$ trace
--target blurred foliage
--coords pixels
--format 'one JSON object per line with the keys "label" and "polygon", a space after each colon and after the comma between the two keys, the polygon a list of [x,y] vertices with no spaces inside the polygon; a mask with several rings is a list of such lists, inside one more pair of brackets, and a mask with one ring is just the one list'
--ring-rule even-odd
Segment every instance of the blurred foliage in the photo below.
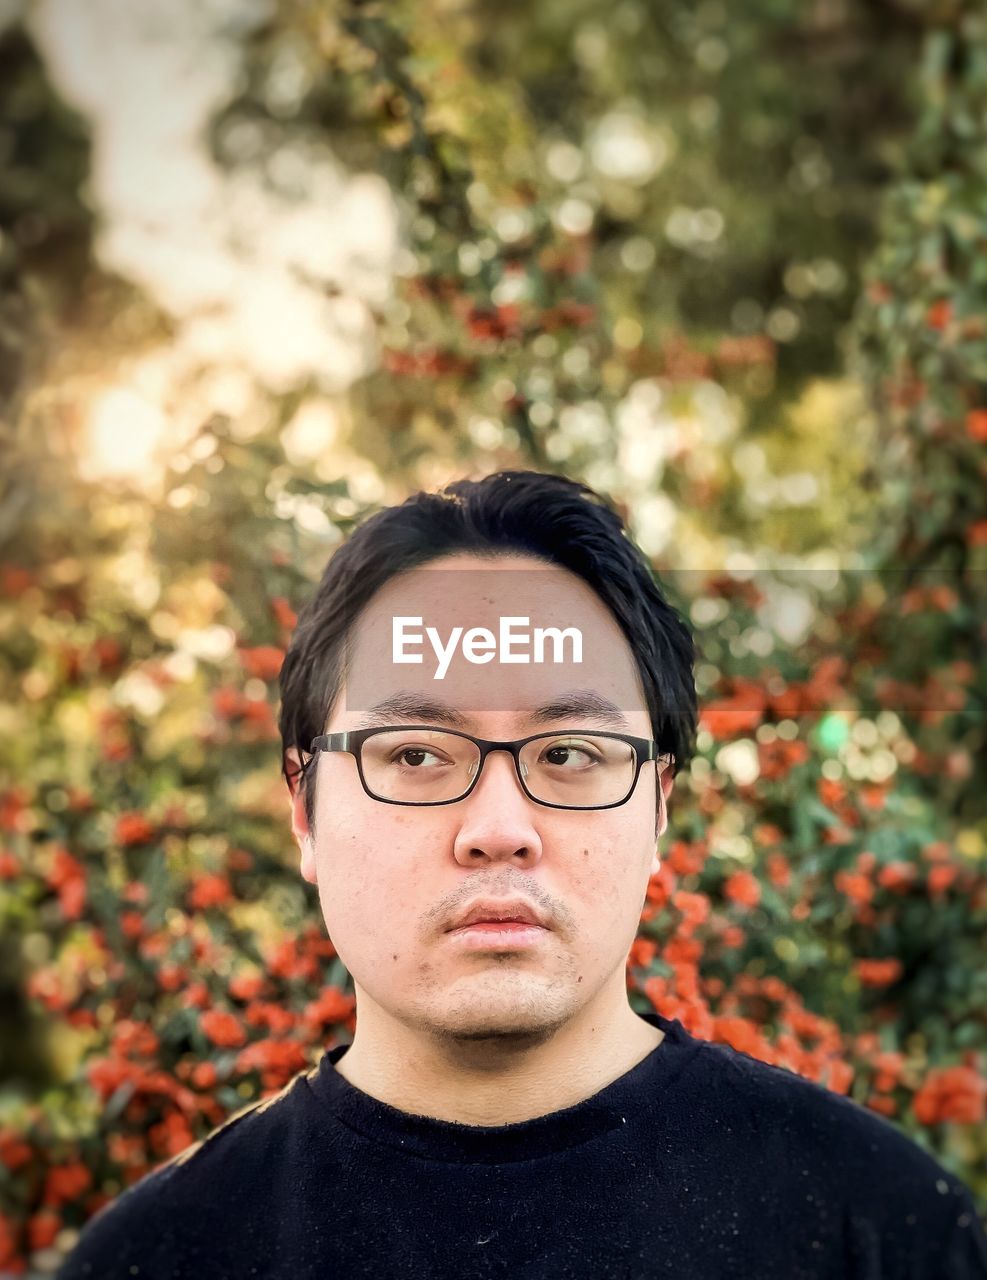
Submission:
{"label": "blurred foliage", "polygon": [[[861,266],[876,238],[874,207],[910,122],[901,70],[916,53],[921,26],[892,7],[762,4],[731,15],[725,5],[624,4],[603,11],[597,3],[539,5],[535,11],[478,5],[299,7],[255,41],[250,86],[217,123],[217,138],[253,139],[235,159],[266,158],[270,168],[298,131],[332,127],[335,148],[350,164],[383,170],[403,202],[410,258],[404,285],[381,319],[381,371],[359,388],[362,446],[387,474],[437,453],[480,468],[519,448],[538,465],[563,465],[614,491],[633,485],[643,492],[662,479],[660,458],[633,460],[617,408],[634,385],[661,378],[664,401],[647,406],[654,435],[669,415],[682,452],[663,480],[689,538],[712,549],[727,535],[746,545],[753,533],[802,551],[802,512],[772,510],[742,483],[744,469],[798,458],[806,475],[826,471],[827,493],[810,493],[844,546],[864,520],[850,480],[863,469],[867,442],[839,421],[861,409],[840,382],[839,333],[853,306]],[[823,376],[835,381],[827,396],[814,395],[808,430],[791,420]],[[702,450],[742,429],[751,451]],[[692,442],[680,422],[691,415],[708,421]],[[327,59],[347,76],[319,74]],[[702,516],[690,512],[698,489]]]}
{"label": "blurred foliage", "polygon": [[[288,197],[307,143],[325,139],[350,168],[385,174],[400,205],[405,251],[394,290],[374,313],[380,366],[342,397],[305,383],[276,395],[261,385],[244,420],[214,415],[171,458],[160,487],[82,477],[74,466],[85,445],[80,379],[168,333],[172,321],[99,266],[85,200],[86,137],[18,26],[0,36],[6,165],[0,179],[5,468],[0,508],[0,667],[11,692],[1,708],[0,915],[4,1082],[0,1096],[0,1266],[63,1247],[98,1206],[250,1101],[276,1090],[355,1024],[351,985],[297,866],[278,763],[275,679],[297,612],[338,541],[370,510],[420,484],[512,464],[566,470],[611,493],[702,643],[700,753],[674,792],[663,867],[653,881],[627,973],[632,1004],[680,1018],[690,1030],[811,1076],[887,1116],[964,1178],[984,1204],[985,1057],[984,574],[984,288],[987,39],[977,6],[784,2],[736,7],[580,3],[286,5],[245,43],[243,77],[212,125],[210,148],[228,171],[259,170]],[[312,407],[332,408],[335,444],[306,455],[295,428]]]}
{"label": "blurred foliage", "polygon": [[[3,159],[3,177],[0,183],[0,311],[0,403],[15,408],[17,391],[28,378],[38,379],[39,330],[52,313],[73,300],[65,296],[76,291],[86,265],[92,215],[82,201],[79,189],[88,168],[89,147],[83,124],[50,93],[41,61],[24,34],[16,28],[0,35],[0,153]],[[6,501],[3,508],[9,518],[10,506]]]}

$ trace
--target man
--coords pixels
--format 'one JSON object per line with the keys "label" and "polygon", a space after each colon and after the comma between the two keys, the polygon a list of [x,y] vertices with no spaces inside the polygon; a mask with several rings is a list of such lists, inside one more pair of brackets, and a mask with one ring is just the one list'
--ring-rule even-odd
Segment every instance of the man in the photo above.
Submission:
{"label": "man", "polygon": [[625,966],[657,859],[674,775],[688,763],[696,720],[692,638],[613,512],[588,489],[562,478],[517,470],[454,485],[375,514],[336,554],[299,622],[281,674],[284,764],[303,877],[317,888],[329,935],[353,979],[357,1001],[356,1035],[272,1098],[251,1106],[128,1191],[89,1225],[61,1277],[484,1277],[757,1278],[964,1280],[987,1276],[987,1240],[966,1187],[886,1120],[804,1078],[688,1034],[678,1020],[634,1012],[628,1001]]}

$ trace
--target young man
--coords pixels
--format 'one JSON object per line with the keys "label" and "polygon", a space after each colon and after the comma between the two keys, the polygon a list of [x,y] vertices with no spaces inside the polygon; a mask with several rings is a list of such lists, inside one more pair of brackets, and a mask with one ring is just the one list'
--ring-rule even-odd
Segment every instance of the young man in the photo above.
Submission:
{"label": "young man", "polygon": [[632,1011],[624,968],[657,859],[674,775],[688,763],[696,720],[692,638],[613,512],[589,490],[563,478],[515,470],[414,497],[369,519],[334,556],[294,635],[281,675],[284,766],[303,877],[317,888],[329,935],[355,983],[358,1022],[352,1044],[335,1048],[273,1098],[251,1106],[132,1188],[91,1223],[61,1277],[80,1277],[436,1277],[806,1280],[967,1280],[987,1276],[987,1240],[966,1187],[886,1120],[804,1078],[689,1035],[678,1021]]}

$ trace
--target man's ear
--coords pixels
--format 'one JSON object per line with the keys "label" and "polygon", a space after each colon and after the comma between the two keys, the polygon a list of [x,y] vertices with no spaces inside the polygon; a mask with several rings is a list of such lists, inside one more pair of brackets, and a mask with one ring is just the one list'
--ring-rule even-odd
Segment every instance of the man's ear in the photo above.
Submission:
{"label": "man's ear", "polygon": [[[659,777],[659,783],[658,808],[656,816],[656,825],[655,836],[656,842],[664,833],[668,825],[667,802],[674,783],[674,778],[670,769],[666,769]],[[651,875],[657,874],[661,860],[657,848],[656,848],[652,861]]]}
{"label": "man's ear", "polygon": [[312,884],[317,883],[313,840],[306,816],[304,791],[300,783],[300,776],[294,772],[302,767],[300,757],[296,748],[289,748],[285,753],[285,759],[293,776],[289,788],[289,803],[292,833],[301,853],[300,869],[303,879]]}

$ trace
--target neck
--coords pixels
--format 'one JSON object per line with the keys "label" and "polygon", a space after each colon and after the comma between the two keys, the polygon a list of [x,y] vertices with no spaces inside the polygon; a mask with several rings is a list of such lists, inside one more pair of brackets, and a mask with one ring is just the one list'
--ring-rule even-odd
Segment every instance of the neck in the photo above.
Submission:
{"label": "neck", "polygon": [[401,1111],[462,1124],[492,1126],[517,1123],[569,1107],[587,1099],[636,1066],[661,1043],[665,1034],[639,1017],[625,1000],[602,1011],[587,1007],[563,1023],[519,1036],[496,1035],[458,1040],[446,1030],[430,1033],[395,1019],[358,988],[357,1027],[353,1042],[335,1068],[352,1086]]}

